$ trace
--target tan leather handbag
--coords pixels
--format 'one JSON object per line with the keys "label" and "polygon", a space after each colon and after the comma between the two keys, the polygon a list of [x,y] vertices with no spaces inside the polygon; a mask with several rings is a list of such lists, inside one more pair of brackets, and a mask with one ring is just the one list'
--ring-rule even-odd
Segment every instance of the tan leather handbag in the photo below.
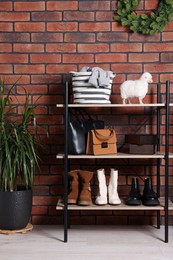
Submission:
{"label": "tan leather handbag", "polygon": [[114,129],[96,129],[88,132],[87,145],[86,150],[86,154],[102,155],[115,154],[117,153],[117,148],[116,141],[117,143],[116,133]]}

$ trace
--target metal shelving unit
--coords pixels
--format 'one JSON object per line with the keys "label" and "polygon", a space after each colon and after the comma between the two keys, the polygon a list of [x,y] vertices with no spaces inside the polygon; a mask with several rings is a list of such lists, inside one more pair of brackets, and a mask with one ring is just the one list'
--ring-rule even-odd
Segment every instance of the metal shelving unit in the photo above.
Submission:
{"label": "metal shelving unit", "polygon": [[[164,211],[165,221],[164,225],[165,227],[164,241],[168,243],[168,216],[169,210],[173,210],[173,203],[169,199],[169,159],[173,158],[173,154],[169,154],[169,121],[170,109],[173,105],[169,103],[170,97],[170,82],[166,80],[166,99],[165,103],[161,103],[161,97],[160,84],[158,84],[157,91],[157,103],[153,104],[92,104],[69,104],[69,87],[68,82],[66,82],[65,91],[65,103],[56,105],[57,108],[64,108],[65,128],[65,139],[64,154],[58,154],[55,158],[64,160],[64,192],[63,201],[59,200],[56,207],[57,210],[64,210],[64,242],[68,242],[68,219],[70,210],[153,210],[157,211],[157,228],[160,228],[160,211]],[[69,108],[73,108],[84,107],[92,107],[116,108],[145,107],[149,107],[157,109],[157,136],[160,141],[160,123],[161,108],[165,110],[166,119],[165,124],[165,147],[164,152],[160,152],[160,142],[157,146],[157,153],[152,155],[135,154],[118,153],[114,155],[102,155],[98,156],[90,155],[68,155],[68,120]],[[160,198],[160,163],[163,158],[165,161],[165,197],[160,199],[160,206],[148,207],[142,205],[138,207],[128,206],[123,203],[123,198],[121,205],[112,206],[112,205],[97,206],[93,204],[93,205],[85,207],[76,205],[67,205],[68,197],[68,169],[69,163],[71,159],[102,159],[100,158],[109,159],[137,159],[142,158],[144,159],[153,158],[157,160],[157,193]]]}

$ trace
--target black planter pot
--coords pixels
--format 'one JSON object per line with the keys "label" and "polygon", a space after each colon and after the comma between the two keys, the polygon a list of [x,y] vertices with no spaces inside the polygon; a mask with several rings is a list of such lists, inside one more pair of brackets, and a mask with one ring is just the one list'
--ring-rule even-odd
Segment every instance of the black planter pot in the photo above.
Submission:
{"label": "black planter pot", "polygon": [[4,192],[0,191],[0,229],[7,230],[15,230],[25,228],[27,225],[31,216],[32,204],[32,190],[24,190],[20,189],[22,190],[11,192]]}

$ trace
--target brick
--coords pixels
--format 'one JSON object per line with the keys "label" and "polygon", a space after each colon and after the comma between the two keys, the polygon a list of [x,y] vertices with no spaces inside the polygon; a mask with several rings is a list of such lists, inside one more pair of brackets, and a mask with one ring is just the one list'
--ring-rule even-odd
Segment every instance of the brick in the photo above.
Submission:
{"label": "brick", "polygon": [[[33,190],[33,194],[34,196],[41,195],[49,195],[49,186],[47,185],[42,186],[44,185],[39,185],[40,186],[36,185],[35,185]],[[35,179],[35,184],[37,184],[37,181]],[[39,184],[39,181],[38,183]]]}
{"label": "brick", "polygon": [[29,84],[30,82],[30,77],[26,75],[22,75],[22,77],[21,77],[18,75],[5,75],[2,77],[1,76],[0,74],[0,78],[3,78],[4,82],[7,84],[14,84],[17,80],[18,82],[16,83],[21,84]]}
{"label": "brick", "polygon": [[170,80],[172,83],[173,79],[173,74],[171,73],[167,73],[169,74],[160,74],[160,81],[165,83],[167,81],[165,80]]}
{"label": "brick", "polygon": [[106,12],[96,12],[96,21],[103,21],[101,22],[106,21],[110,21],[108,22],[113,21],[113,15],[112,11],[108,11]]}
{"label": "brick", "polygon": [[146,10],[150,10],[154,11],[152,10],[157,9],[158,5],[158,0],[154,0],[150,1],[151,0],[145,0],[144,5]]}
{"label": "brick", "polygon": [[139,54],[129,54],[129,62],[159,62],[159,54],[149,54],[145,53],[141,54],[137,53]]}
{"label": "brick", "polygon": [[80,1],[79,4],[79,10],[84,11],[89,10],[91,11],[96,10],[94,11],[103,10],[110,10],[110,1]]}
{"label": "brick", "polygon": [[124,32],[129,32],[129,28],[127,26],[123,26],[119,23],[117,22],[113,22],[112,25],[112,31],[115,32],[119,31]]}
{"label": "brick", "polygon": [[15,25],[15,31],[20,32],[34,32],[45,31],[45,23],[27,22],[29,23],[25,22],[16,22]]}
{"label": "brick", "polygon": [[129,35],[129,41],[132,42],[160,42],[160,34],[150,35],[146,35],[134,33],[133,33]]}
{"label": "brick", "polygon": [[41,64],[48,63],[60,63],[61,61],[61,56],[58,54],[31,54],[30,59],[30,63],[43,63]]}
{"label": "brick", "polygon": [[59,183],[59,181],[62,181],[61,175],[60,177],[57,175],[40,175],[42,176],[38,175],[40,176],[35,176],[35,183],[37,183],[41,185],[49,185],[54,184],[54,185]]}
{"label": "brick", "polygon": [[29,13],[19,12],[1,12],[0,19],[0,21],[29,21],[30,19]]}
{"label": "brick", "polygon": [[[35,109],[35,113],[39,115],[44,115],[48,114],[48,107],[46,106],[39,106]],[[41,134],[46,134],[46,133],[48,130],[44,128],[38,128],[38,133]],[[38,91],[37,93],[41,93],[41,90],[40,92]],[[34,90],[34,95],[36,92]],[[41,94],[46,94],[44,92]]]}
{"label": "brick", "polygon": [[161,53],[161,62],[172,62],[173,60],[173,54],[171,53]]}
{"label": "brick", "polygon": [[126,53],[133,52],[142,52],[142,44],[140,43],[134,43],[136,44],[130,43],[112,43],[111,46],[111,52],[128,52]]}
{"label": "brick", "polygon": [[79,31],[86,32],[92,32],[90,31],[95,32],[106,31],[110,31],[110,23],[108,22],[90,23],[92,22],[88,23],[90,22],[86,23],[80,23],[79,26]]}
{"label": "brick", "polygon": [[[173,21],[170,21],[166,26],[164,30],[165,31],[172,31],[173,25]],[[164,32],[163,31],[163,33],[164,33]]]}
{"label": "brick", "polygon": [[9,32],[13,30],[13,26],[12,23],[0,23],[0,31],[3,32],[3,31],[6,32],[4,31]]}
{"label": "brick", "polygon": [[32,219],[32,224],[35,225],[52,225],[50,224],[55,225],[63,225],[63,215],[62,217],[63,212],[61,211],[57,211],[57,215],[52,217],[48,216],[33,216]]}
{"label": "brick", "polygon": [[0,2],[0,11],[11,11],[12,9],[12,2],[8,1],[9,2]]}
{"label": "brick", "polygon": [[154,72],[153,73],[159,72],[161,73],[165,72],[166,73],[173,72],[173,68],[172,64],[149,64],[147,65],[148,64],[144,65],[144,70],[147,71],[152,72],[150,73]]}
{"label": "brick", "polygon": [[63,40],[63,34],[61,33],[32,33],[31,40],[32,38],[32,42],[42,42],[40,43],[44,42],[46,43],[49,42],[62,42]]}
{"label": "brick", "polygon": [[2,43],[4,44],[0,43],[0,52],[4,52],[3,53],[7,52],[11,52],[12,50],[12,45],[10,44],[6,44]]}
{"label": "brick", "polygon": [[163,32],[162,36],[162,40],[165,41],[172,41],[173,33],[173,32]]}
{"label": "brick", "polygon": [[24,54],[0,54],[0,62],[3,63],[27,63],[28,61],[28,55]]}
{"label": "brick", "polygon": [[8,74],[6,73],[12,74],[13,70],[12,69],[12,65],[8,64],[5,65],[5,66],[1,64],[0,65],[0,74],[5,74],[3,73]]}
{"label": "brick", "polygon": [[61,21],[62,19],[62,12],[51,12],[45,11],[43,12],[33,12],[31,13],[32,21],[45,21],[43,22],[50,21]]}
{"label": "brick", "polygon": [[46,68],[46,73],[51,74],[56,73],[54,74],[59,73],[69,73],[69,71],[77,71],[77,69],[76,65],[47,65]]}
{"label": "brick", "polygon": [[36,10],[40,11],[44,11],[45,9],[45,2],[43,1],[31,2],[33,1],[21,2],[22,1],[14,3],[14,10],[17,11],[36,11]]}
{"label": "brick", "polygon": [[28,42],[30,39],[30,37],[28,33],[0,33],[0,42],[8,42],[6,43],[12,42],[10,43],[19,42]]}
{"label": "brick", "polygon": [[18,94],[25,94],[24,88],[25,89],[26,89],[27,92],[37,94],[44,94],[48,93],[48,87],[47,85],[31,84],[33,85],[18,86],[17,85],[17,90],[16,90]]}
{"label": "brick", "polygon": [[78,52],[92,53],[95,52],[93,53],[102,52],[109,52],[109,45],[107,44],[78,44]]}
{"label": "brick", "polygon": [[47,215],[48,213],[48,207],[46,206],[33,206],[32,209],[32,214],[37,215]]}
{"label": "brick", "polygon": [[71,53],[69,52],[76,52],[76,44],[64,43],[60,44],[46,44],[46,52],[58,52],[60,53],[67,52]]}
{"label": "brick", "polygon": [[56,205],[57,203],[57,199],[55,195],[55,197],[51,196],[33,196],[33,203],[34,207],[35,205],[39,206],[38,205],[42,206],[47,205]]}
{"label": "brick", "polygon": [[95,59],[95,61],[100,63],[103,62],[103,63],[106,62],[104,63],[108,62],[106,63],[113,62],[111,63],[120,62],[127,62],[127,55],[125,54],[116,54],[110,53],[112,54],[96,54]]}
{"label": "brick", "polygon": [[65,22],[54,22],[56,23],[50,22],[52,23],[47,23],[47,31],[65,32],[74,32],[72,31],[76,32],[78,28],[78,26],[77,22],[73,22],[69,23]]}
{"label": "brick", "polygon": [[87,62],[85,63],[90,63],[94,62],[94,55],[92,54],[63,54],[63,59],[62,57],[63,63],[82,63]]}
{"label": "brick", "polygon": [[64,39],[65,42],[87,42],[85,43],[91,42],[95,42],[95,34],[93,33],[66,33]]}
{"label": "brick", "polygon": [[45,66],[43,65],[14,65],[14,72],[20,74],[24,74],[22,73],[29,74],[37,74],[44,73],[45,71]]}
{"label": "brick", "polygon": [[55,1],[57,2],[49,1],[47,3],[47,10],[54,10],[52,11],[59,10],[63,10],[61,11],[68,10],[77,10],[78,8],[78,1],[72,0],[74,1]]}
{"label": "brick", "polygon": [[50,84],[57,83],[62,81],[62,77],[58,75],[54,76],[56,75],[34,75],[32,76],[31,77],[31,83],[34,84]]}
{"label": "brick", "polygon": [[119,64],[115,65],[117,64],[112,64],[111,66],[111,70],[115,72],[116,73],[138,73],[142,72],[142,65],[140,64]]}
{"label": "brick", "polygon": [[128,40],[128,34],[126,33],[109,32],[108,32],[104,32],[106,33],[98,33],[97,35],[97,39],[100,43],[100,41],[105,42],[118,42],[123,41],[127,42]]}
{"label": "brick", "polygon": [[14,50],[15,52],[28,53],[40,52],[44,52],[44,45],[42,44],[14,44],[13,47],[14,45]]}
{"label": "brick", "polygon": [[152,43],[154,44],[145,43],[144,46],[144,52],[160,52],[161,49],[161,52],[169,52],[173,51],[173,47],[172,43]]}
{"label": "brick", "polygon": [[87,12],[71,11],[64,11],[63,14],[63,20],[66,21],[94,21],[94,12]]}

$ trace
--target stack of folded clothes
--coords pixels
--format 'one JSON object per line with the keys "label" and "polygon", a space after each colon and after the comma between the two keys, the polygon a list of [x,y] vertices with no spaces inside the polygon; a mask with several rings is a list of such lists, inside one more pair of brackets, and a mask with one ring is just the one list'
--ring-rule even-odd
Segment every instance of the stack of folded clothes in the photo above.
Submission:
{"label": "stack of folded clothes", "polygon": [[71,71],[72,77],[72,83],[73,91],[74,103],[78,103],[89,104],[91,103],[96,104],[107,104],[111,103],[110,100],[111,91],[113,79],[116,75],[111,71],[105,71],[102,69],[98,67],[91,68],[87,67],[83,67],[81,71],[77,72]]}

